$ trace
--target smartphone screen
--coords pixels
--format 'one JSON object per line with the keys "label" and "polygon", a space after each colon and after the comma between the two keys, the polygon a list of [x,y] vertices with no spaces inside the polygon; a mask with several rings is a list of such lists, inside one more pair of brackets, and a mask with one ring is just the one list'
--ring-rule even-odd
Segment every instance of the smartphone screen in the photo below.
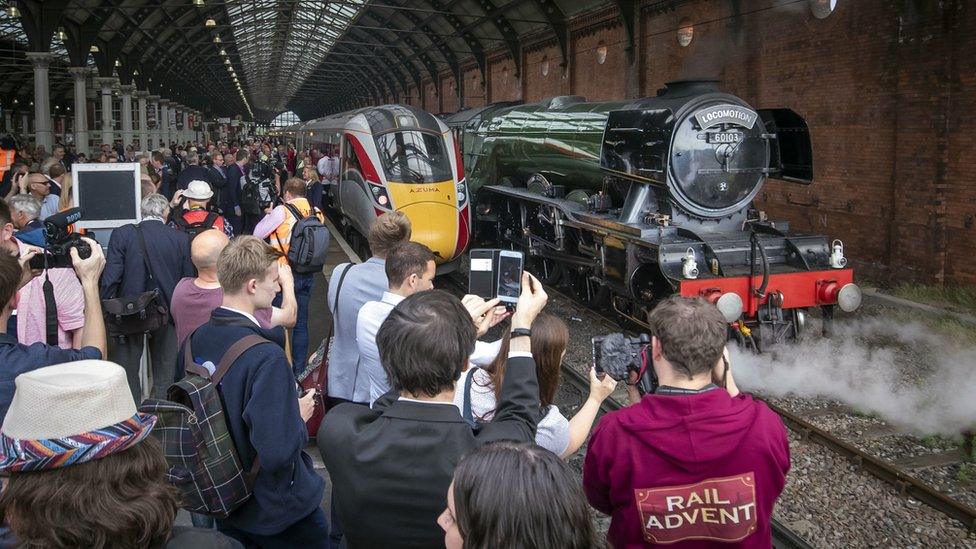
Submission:
{"label": "smartphone screen", "polygon": [[504,303],[516,303],[521,292],[521,283],[523,264],[523,257],[521,252],[502,250],[499,254],[498,274],[497,285],[497,297]]}

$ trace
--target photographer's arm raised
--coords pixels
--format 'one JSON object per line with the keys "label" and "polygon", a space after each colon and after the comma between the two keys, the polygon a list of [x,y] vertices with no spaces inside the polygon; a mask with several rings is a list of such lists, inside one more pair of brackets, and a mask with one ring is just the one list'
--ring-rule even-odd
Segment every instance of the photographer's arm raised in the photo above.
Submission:
{"label": "photographer's arm raised", "polygon": [[82,347],[93,347],[99,350],[103,358],[107,356],[107,349],[106,334],[99,291],[99,278],[105,266],[106,262],[101,246],[93,240],[84,237],[91,249],[91,255],[85,259],[81,259],[78,254],[77,248],[71,248],[70,252],[74,269],[79,278],[83,289],[85,305],[84,316],[85,325],[82,329],[81,342]]}

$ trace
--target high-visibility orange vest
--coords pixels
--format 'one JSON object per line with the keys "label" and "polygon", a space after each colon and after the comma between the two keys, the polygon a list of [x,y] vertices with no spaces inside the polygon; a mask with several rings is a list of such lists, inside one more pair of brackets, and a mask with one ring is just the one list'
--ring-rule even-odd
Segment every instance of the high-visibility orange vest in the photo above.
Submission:
{"label": "high-visibility orange vest", "polygon": [[[276,229],[269,240],[272,246],[280,251],[284,256],[279,260],[283,264],[287,264],[287,256],[290,244],[292,230],[297,220],[292,214],[288,208],[285,208],[285,219]],[[303,217],[311,216],[312,207],[306,198],[301,197],[289,201],[289,204],[296,208]],[[315,211],[320,221],[325,221],[320,211]]]}
{"label": "high-visibility orange vest", "polygon": [[0,179],[2,179],[13,164],[15,159],[16,150],[8,150],[0,149]]}

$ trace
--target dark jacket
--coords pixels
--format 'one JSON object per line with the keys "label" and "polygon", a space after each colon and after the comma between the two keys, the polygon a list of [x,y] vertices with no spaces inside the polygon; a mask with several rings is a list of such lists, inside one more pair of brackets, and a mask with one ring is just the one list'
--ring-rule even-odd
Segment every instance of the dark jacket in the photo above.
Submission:
{"label": "dark jacket", "polygon": [[227,195],[230,191],[227,187],[227,168],[223,166],[219,167],[215,166],[207,166],[207,171],[211,188],[214,192],[213,204],[223,211],[225,202],[227,202]]}
{"label": "dark jacket", "polygon": [[[257,454],[260,458],[260,466],[251,499],[222,521],[240,530],[257,535],[274,535],[311,514],[321,504],[325,481],[315,473],[310,457],[303,451],[308,442],[307,430],[299,412],[295,379],[283,350],[284,332],[282,328],[262,329],[241,314],[218,307],[211,315],[211,320],[196,330],[190,337],[193,353],[199,364],[209,360],[216,364],[231,345],[247,335],[257,334],[270,340],[245,352],[228,371],[220,385],[227,424],[243,466],[249,468]],[[184,369],[182,348],[178,360],[178,370]]]}
{"label": "dark jacket", "polygon": [[[113,230],[108,247],[107,261],[101,280],[101,298],[106,299],[118,297],[132,297],[151,289],[135,226],[130,224]],[[176,285],[183,277],[194,276],[194,270],[190,259],[189,242],[186,234],[168,226],[157,220],[145,220],[140,223],[143,233],[147,252],[158,286],[168,305]]]}
{"label": "dark jacket", "polygon": [[422,548],[443,546],[444,535],[436,520],[446,506],[446,495],[455,467],[462,456],[478,446],[500,440],[533,441],[539,417],[538,387],[534,362],[530,356],[509,357],[497,412],[492,422],[473,427],[463,419],[454,404],[421,403],[401,400],[392,392],[377,400],[372,409],[356,404],[342,404],[330,411],[318,431],[318,445],[333,483],[336,509],[350,548],[396,547],[401,548]]}
{"label": "dark jacket", "polygon": [[177,176],[169,163],[164,162],[160,171],[160,180],[159,193],[162,194],[171,200],[175,192],[177,184]]}
{"label": "dark jacket", "polygon": [[603,416],[589,439],[582,482],[590,505],[611,517],[607,540],[617,549],[644,548],[650,540],[676,548],[717,547],[759,548],[771,546],[770,518],[776,501],[784,487],[786,474],[790,467],[789,443],[783,421],[763,403],[743,393],[733,399],[724,389],[714,389],[703,393],[686,395],[645,395],[639,403]]}
{"label": "dark jacket", "polygon": [[176,190],[186,190],[190,182],[195,180],[199,180],[210,183],[211,175],[207,168],[199,165],[188,165],[181,171],[177,177],[177,183]]}
{"label": "dark jacket", "polygon": [[[228,183],[226,193],[223,193],[222,199],[224,203],[221,207],[232,214],[234,208],[240,206],[240,196],[241,190],[240,181],[243,176],[243,170],[235,163],[225,167]],[[225,209],[224,205],[228,206]]]}

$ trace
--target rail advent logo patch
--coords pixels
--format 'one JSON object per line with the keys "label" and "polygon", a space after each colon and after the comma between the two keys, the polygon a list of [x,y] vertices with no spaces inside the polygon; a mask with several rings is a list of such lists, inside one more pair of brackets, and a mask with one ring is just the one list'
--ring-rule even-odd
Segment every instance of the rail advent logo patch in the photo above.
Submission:
{"label": "rail advent logo patch", "polygon": [[638,489],[634,491],[645,539],[650,543],[666,544],[695,539],[731,542],[740,541],[757,530],[754,472],[749,472],[741,475],[707,480],[691,485]]}

